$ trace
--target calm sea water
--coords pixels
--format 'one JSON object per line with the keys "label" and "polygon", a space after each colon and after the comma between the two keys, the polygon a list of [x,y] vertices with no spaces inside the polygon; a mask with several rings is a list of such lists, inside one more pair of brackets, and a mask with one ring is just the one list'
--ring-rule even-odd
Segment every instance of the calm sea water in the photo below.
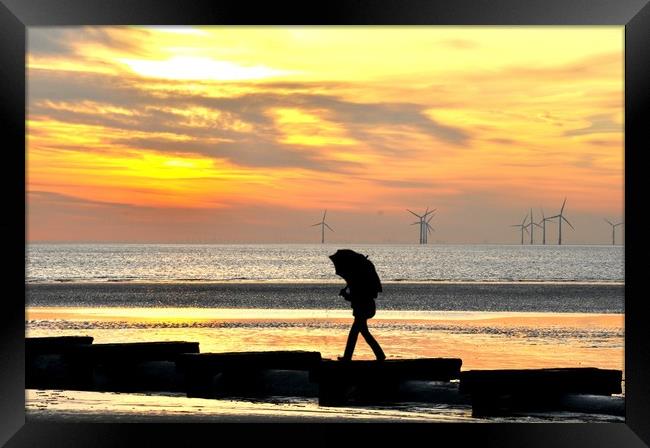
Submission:
{"label": "calm sea water", "polygon": [[[198,281],[235,281],[314,282],[340,281],[327,257],[341,247],[332,245],[247,245],[77,244],[31,244],[27,247],[26,262],[26,277],[28,283],[43,282],[148,281],[153,282]],[[411,282],[432,281],[505,281],[624,282],[624,250],[622,246],[551,246],[457,245],[352,245],[347,247],[367,255],[373,261],[382,280]]]}

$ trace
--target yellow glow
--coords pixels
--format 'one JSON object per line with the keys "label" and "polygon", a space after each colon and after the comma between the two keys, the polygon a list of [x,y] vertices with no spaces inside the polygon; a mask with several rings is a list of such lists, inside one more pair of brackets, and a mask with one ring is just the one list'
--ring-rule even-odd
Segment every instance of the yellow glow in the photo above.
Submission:
{"label": "yellow glow", "polygon": [[244,66],[228,61],[219,61],[203,57],[176,56],[166,60],[150,60],[118,59],[117,61],[125,64],[137,74],[149,77],[182,80],[207,80],[224,81],[247,80],[276,77],[289,74],[291,72],[273,69],[262,65],[250,66]]}

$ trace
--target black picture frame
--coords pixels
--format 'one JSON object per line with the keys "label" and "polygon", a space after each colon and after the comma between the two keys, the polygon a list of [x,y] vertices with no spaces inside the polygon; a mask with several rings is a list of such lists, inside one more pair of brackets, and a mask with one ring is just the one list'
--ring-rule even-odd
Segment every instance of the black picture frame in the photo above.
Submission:
{"label": "black picture frame", "polygon": [[[232,435],[238,444],[262,439],[263,443],[294,444],[333,444],[353,435],[367,437],[366,443],[452,443],[458,446],[642,447],[650,445],[650,383],[648,377],[650,326],[646,325],[639,262],[645,248],[641,244],[641,155],[647,147],[642,138],[650,94],[650,6],[646,0],[359,0],[289,3],[223,0],[0,0],[0,101],[5,157],[10,157],[2,177],[8,199],[3,227],[6,236],[5,250],[9,255],[5,270],[8,293],[4,295],[0,317],[2,373],[0,384],[0,442],[8,447],[77,446],[189,446],[207,443],[233,443]],[[19,267],[19,259],[25,259],[25,155],[20,148],[25,148],[25,74],[26,26],[107,25],[113,24],[163,25],[172,24],[198,25],[202,24],[355,25],[388,24],[421,25],[625,25],[625,317],[626,423],[590,424],[500,424],[352,425],[346,424],[254,425],[254,429],[235,424],[134,424],[25,423],[24,366],[25,311],[20,292],[25,292],[25,270]]]}

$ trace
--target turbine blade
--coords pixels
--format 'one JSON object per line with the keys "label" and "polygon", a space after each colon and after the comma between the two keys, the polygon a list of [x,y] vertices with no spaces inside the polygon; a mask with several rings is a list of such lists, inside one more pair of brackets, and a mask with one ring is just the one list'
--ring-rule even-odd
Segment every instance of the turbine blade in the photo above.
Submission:
{"label": "turbine blade", "polygon": [[523,227],[523,231],[524,230],[527,232],[525,233],[529,233],[527,228],[525,227]]}
{"label": "turbine blade", "polygon": [[617,224],[616,225],[616,226],[621,225],[625,224],[623,223],[625,222],[621,222]]}
{"label": "turbine blade", "polygon": [[317,223],[310,226],[314,227],[312,226],[318,226],[323,224],[319,222],[320,223]]}
{"label": "turbine blade", "polygon": [[568,220],[563,216],[562,215],[562,219],[574,230],[575,230],[574,228]]}
{"label": "turbine blade", "polygon": [[567,198],[565,197],[563,204],[561,208],[561,210],[560,214],[562,214],[563,211],[566,203]]}
{"label": "turbine blade", "polygon": [[327,213],[327,209],[326,208],[324,212],[323,219],[321,220],[325,221],[326,213]]}
{"label": "turbine blade", "polygon": [[418,225],[422,223],[420,222],[415,222],[410,225]]}
{"label": "turbine blade", "polygon": [[406,210],[415,216],[419,218],[421,218],[421,217],[412,211],[408,209]]}
{"label": "turbine blade", "polygon": [[609,224],[613,226],[615,225],[607,219],[605,218],[603,219]]}
{"label": "turbine blade", "polygon": [[543,219],[545,218],[543,208],[540,208]]}
{"label": "turbine blade", "polygon": [[333,232],[335,231],[329,226],[329,225],[325,223],[324,226],[325,224],[325,228],[326,227]]}
{"label": "turbine blade", "polygon": [[431,221],[433,218],[433,216],[430,218],[429,219],[427,222],[427,225],[430,221],[431,223]]}

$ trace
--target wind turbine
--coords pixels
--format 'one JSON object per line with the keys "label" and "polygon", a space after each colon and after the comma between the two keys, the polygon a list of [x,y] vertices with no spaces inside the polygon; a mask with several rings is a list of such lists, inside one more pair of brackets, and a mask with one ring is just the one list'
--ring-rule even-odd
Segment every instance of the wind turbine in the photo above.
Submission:
{"label": "wind turbine", "polygon": [[[426,214],[421,216],[416,214],[416,213],[408,209],[406,210],[408,211],[419,219],[420,220],[415,222],[410,225],[419,225],[420,227],[419,240],[419,244],[424,244],[423,226],[422,225],[423,219]],[[428,212],[428,207],[427,210]]]}
{"label": "wind turbine", "polygon": [[534,226],[541,227],[538,223],[533,222],[533,216],[532,207],[530,210],[530,221],[526,226],[526,227],[530,227],[530,244],[533,245],[534,243]]}
{"label": "wind turbine", "polygon": [[437,210],[435,209],[429,212],[428,207],[423,215],[419,215],[412,211],[408,209],[406,210],[418,218],[420,220],[411,225],[420,224],[420,235],[419,244],[427,244],[427,232],[431,226],[425,220],[428,215],[433,213]]}
{"label": "wind turbine", "polygon": [[312,227],[321,225],[321,244],[324,244],[325,240],[324,236],[325,232],[324,233],[325,227],[326,227],[333,232],[334,232],[332,228],[325,222],[326,212],[327,214],[327,209],[326,209],[323,216],[322,221],[312,225]]}
{"label": "wind turbine", "polygon": [[521,245],[525,244],[524,243],[524,232],[525,230],[528,234],[527,226],[525,223],[528,217],[528,213],[524,218],[521,224],[511,225],[511,227],[519,227],[521,230]]}
{"label": "wind turbine", "polygon": [[620,225],[621,225],[625,224],[622,222],[615,224],[606,219],[604,219],[606,222],[612,226],[612,245],[615,245],[615,228]]}
{"label": "wind turbine", "polygon": [[539,222],[541,222],[541,226],[543,230],[543,245],[547,244],[546,243],[545,232],[546,221],[549,221],[553,218],[549,218],[545,217],[543,210],[544,209],[541,209],[542,217],[543,219]]}
{"label": "wind turbine", "polygon": [[433,214],[426,222],[425,224],[426,228],[425,237],[425,244],[429,243],[428,242],[428,233],[429,235],[432,231],[436,231],[435,230],[430,224],[430,222],[433,218]]}
{"label": "wind turbine", "polygon": [[568,220],[564,217],[563,212],[566,202],[566,196],[565,198],[559,214],[551,217],[549,219],[559,218],[558,219],[559,226],[558,241],[558,245],[562,245],[562,223],[563,219],[573,230],[575,230],[574,228]]}

